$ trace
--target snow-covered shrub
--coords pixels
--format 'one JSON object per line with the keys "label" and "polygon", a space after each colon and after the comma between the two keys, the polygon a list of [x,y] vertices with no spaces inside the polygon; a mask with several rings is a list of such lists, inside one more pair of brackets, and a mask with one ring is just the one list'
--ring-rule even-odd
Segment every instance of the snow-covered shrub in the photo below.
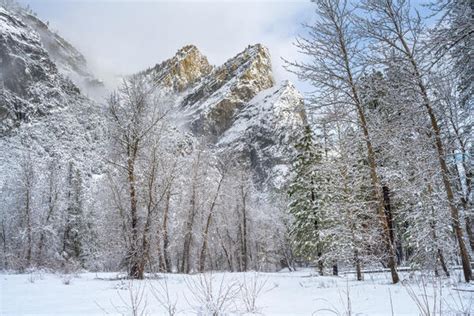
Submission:
{"label": "snow-covered shrub", "polygon": [[442,302],[442,283],[434,279],[431,280],[424,276],[420,276],[422,277],[415,279],[415,282],[405,281],[402,284],[410,297],[414,303],[415,303],[420,316],[429,316],[438,314],[441,312]]}
{"label": "snow-covered shrub", "polygon": [[170,292],[168,285],[167,277],[166,276],[158,282],[158,286],[156,287],[150,282],[149,287],[150,285],[151,292],[153,296],[166,312],[167,315],[172,316],[177,315],[177,307],[178,297],[171,297]]}
{"label": "snow-covered shrub", "polygon": [[218,282],[215,277],[211,272],[207,273],[198,274],[195,278],[191,278],[185,279],[186,285],[191,294],[193,300],[190,303],[194,308],[197,313],[208,315],[220,315],[224,313],[229,312],[232,306],[235,305],[235,302],[239,293],[240,287],[238,282],[232,279],[227,281],[224,274]]}
{"label": "snow-covered shrub", "polygon": [[143,282],[134,282],[132,279],[128,284],[128,297],[123,297],[119,291],[117,293],[124,305],[122,306],[114,306],[117,312],[123,315],[131,315],[135,316],[144,315],[148,315],[147,308],[146,284]]}
{"label": "snow-covered shrub", "polygon": [[263,307],[258,306],[257,302],[263,293],[270,291],[274,288],[268,288],[267,285],[268,278],[262,278],[259,273],[253,273],[249,278],[244,274],[243,282],[241,285],[240,292],[242,301],[245,307],[245,312],[250,313],[260,313],[262,308]]}

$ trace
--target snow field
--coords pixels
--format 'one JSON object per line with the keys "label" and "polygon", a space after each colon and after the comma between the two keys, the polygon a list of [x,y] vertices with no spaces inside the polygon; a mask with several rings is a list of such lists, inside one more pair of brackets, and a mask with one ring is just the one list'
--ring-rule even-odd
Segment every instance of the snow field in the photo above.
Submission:
{"label": "snow field", "polygon": [[149,275],[146,280],[136,281],[119,278],[123,275],[115,273],[82,273],[75,275],[65,275],[35,272],[27,274],[1,274],[1,298],[0,315],[23,315],[27,314],[44,315],[168,315],[173,312],[177,315],[211,315],[215,312],[225,315],[349,315],[392,315],[392,310],[394,315],[419,315],[428,309],[430,315],[441,311],[446,315],[466,315],[474,312],[474,285],[458,283],[459,273],[449,279],[435,279],[418,275],[401,274],[404,280],[403,284],[391,285],[388,274],[366,274],[363,282],[355,281],[353,275],[340,277],[326,276],[318,276],[309,270],[302,270],[297,272],[261,273],[250,272],[242,273],[213,273],[190,275],[168,274]]}

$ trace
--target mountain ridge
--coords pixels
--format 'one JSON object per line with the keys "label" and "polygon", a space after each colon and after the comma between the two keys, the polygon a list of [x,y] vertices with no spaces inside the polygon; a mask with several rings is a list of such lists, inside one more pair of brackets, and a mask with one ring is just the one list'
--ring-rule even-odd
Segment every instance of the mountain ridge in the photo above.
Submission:
{"label": "mountain ridge", "polygon": [[[254,168],[256,183],[269,183],[271,187],[281,187],[284,183],[280,180],[287,175],[291,158],[294,153],[293,145],[307,120],[302,96],[291,82],[287,80],[276,84],[273,75],[270,53],[262,44],[248,45],[248,47],[219,66],[210,66],[205,56],[201,54],[195,45],[187,45],[177,51],[175,56],[142,73],[153,83],[178,95],[175,105],[179,117],[185,121],[185,125],[195,135],[206,138],[209,143],[214,145],[220,153],[231,153]],[[156,78],[174,78],[170,74],[179,73],[178,78],[179,86],[169,80],[157,81]],[[187,69],[193,76],[185,75]],[[189,64],[189,60],[195,60],[195,64]],[[193,78],[189,81],[181,80],[183,78]]]}

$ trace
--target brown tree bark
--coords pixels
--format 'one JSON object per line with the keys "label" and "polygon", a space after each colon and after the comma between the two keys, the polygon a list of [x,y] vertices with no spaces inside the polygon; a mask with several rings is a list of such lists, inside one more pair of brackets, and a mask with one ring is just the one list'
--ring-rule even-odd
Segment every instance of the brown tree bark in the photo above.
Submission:
{"label": "brown tree bark", "polygon": [[128,162],[127,166],[129,191],[130,205],[131,222],[130,243],[131,241],[129,252],[129,277],[136,279],[143,279],[143,271],[141,268],[140,255],[138,248],[138,218],[137,199],[135,177],[135,163],[138,147],[136,142],[128,146]]}
{"label": "brown tree bark", "polygon": [[25,193],[25,205],[26,227],[27,244],[26,255],[26,261],[28,268],[31,264],[32,254],[32,233],[31,212],[31,188],[28,187]]}
{"label": "brown tree bark", "polygon": [[[55,183],[56,179],[54,175],[54,166],[50,166],[50,172],[48,182],[49,187],[48,190],[48,211],[45,219],[44,226],[48,226],[49,225],[55,209],[56,200],[58,195],[55,189]],[[40,234],[38,245],[38,251],[37,258],[39,266],[44,265],[43,252],[44,245],[45,241],[45,235],[43,229]]]}
{"label": "brown tree bark", "polygon": [[[247,242],[247,215],[246,200],[247,192],[245,192],[244,185],[245,184],[241,183],[240,187],[242,203],[242,221],[241,228],[242,232],[241,234],[242,238],[241,239],[241,246],[242,266],[242,270],[247,272],[248,266]],[[241,179],[242,181],[243,183],[243,179]]]}
{"label": "brown tree bark", "polygon": [[197,159],[194,165],[192,184],[192,193],[190,203],[190,208],[188,214],[186,223],[184,241],[183,246],[183,250],[181,263],[181,267],[180,271],[183,273],[190,273],[190,250],[192,242],[192,236],[194,223],[194,219],[196,214],[196,209],[197,187],[197,181],[200,164],[201,154],[199,150],[197,157]]}
{"label": "brown tree bark", "polygon": [[204,271],[205,267],[206,252],[208,247],[208,236],[213,214],[216,203],[224,178],[224,174],[222,174],[220,180],[219,180],[217,189],[211,204],[209,213],[207,219],[204,232],[203,235],[203,242],[201,247],[199,263],[199,271],[202,272]]}
{"label": "brown tree bark", "polygon": [[168,224],[171,193],[171,188],[167,190],[167,191],[165,199],[165,205],[163,215],[162,233],[163,237],[163,265],[164,263],[163,271],[165,271],[169,273],[172,272],[171,261],[168,250],[169,246]]}

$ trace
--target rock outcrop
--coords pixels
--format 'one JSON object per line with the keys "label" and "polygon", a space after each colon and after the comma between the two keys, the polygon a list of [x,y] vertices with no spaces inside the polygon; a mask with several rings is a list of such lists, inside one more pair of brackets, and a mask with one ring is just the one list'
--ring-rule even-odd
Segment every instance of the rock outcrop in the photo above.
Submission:
{"label": "rock outcrop", "polygon": [[194,45],[187,45],[178,51],[174,57],[166,61],[159,64],[152,68],[145,71],[144,74],[148,76],[157,84],[165,86],[170,88],[177,93],[181,92],[188,88],[209,74],[213,69],[206,57],[202,55]]}
{"label": "rock outcrop", "polygon": [[[48,161],[54,160],[61,164],[74,163],[85,176],[100,172],[102,162],[99,158],[104,156],[105,124],[101,107],[83,95],[74,83],[63,75],[42,42],[40,34],[24,21],[23,15],[0,7],[0,151],[2,155],[2,162],[0,166],[0,175],[14,175],[20,168],[21,161],[30,159],[43,168]],[[7,179],[0,176],[0,180]]]}
{"label": "rock outcrop", "polygon": [[249,47],[234,57],[230,59],[221,66],[215,68],[209,75],[202,79],[198,85],[194,87],[184,99],[181,105],[186,111],[191,120],[191,128],[197,133],[217,137],[230,127],[238,111],[259,92],[274,85],[274,80],[272,74],[270,55],[267,49],[261,45],[257,44]]}
{"label": "rock outcrop", "polygon": [[294,143],[306,122],[306,116],[302,96],[290,82],[285,81],[276,85],[273,78],[271,60],[268,49],[260,44],[256,44],[247,48],[220,66],[210,66],[206,58],[193,46],[187,46],[179,50],[176,56],[144,72],[154,83],[163,88],[172,90],[172,94],[177,95],[175,106],[178,118],[198,137],[203,137],[215,147],[219,153],[235,156],[243,163],[248,163],[255,172],[255,181],[263,186],[278,187],[285,185],[283,180],[288,172],[291,157],[294,153]]}

